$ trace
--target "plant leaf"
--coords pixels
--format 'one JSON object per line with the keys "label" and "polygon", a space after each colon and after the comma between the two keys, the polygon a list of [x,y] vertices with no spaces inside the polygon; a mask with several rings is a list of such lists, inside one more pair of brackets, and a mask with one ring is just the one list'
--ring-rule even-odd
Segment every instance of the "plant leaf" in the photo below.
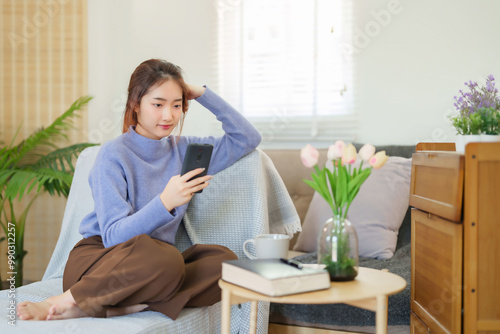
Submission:
{"label": "plant leaf", "polygon": [[55,170],[59,170],[65,172],[67,166],[74,173],[73,158],[77,158],[79,154],[86,148],[95,145],[90,143],[80,143],[55,150],[40,158],[33,166],[34,169],[43,168],[50,168]]}
{"label": "plant leaf", "polygon": [[345,167],[346,166],[338,166],[337,170],[338,170],[337,186],[336,191],[337,196],[336,197],[336,203],[338,208],[340,209],[344,206],[347,196],[346,191],[347,193],[347,171]]}
{"label": "plant leaf", "polygon": [[77,116],[75,112],[81,109],[90,101],[92,97],[84,96],[73,103],[71,107],[46,128],[41,128],[16,146],[2,147],[0,151],[0,194],[10,201],[17,197],[20,201],[26,193],[27,194],[35,190],[38,192],[43,189],[47,191],[52,195],[56,194],[68,196],[74,170],[73,159],[87,147],[97,145],[89,143],[82,143],[60,148],[55,145],[60,138],[67,138],[66,131],[71,128],[72,119]]}
{"label": "plant leaf", "polygon": [[304,182],[312,188],[319,193],[321,193],[321,191],[317,184],[315,182],[305,179],[303,179]]}
{"label": "plant leaf", "polygon": [[[50,125],[46,128],[41,128],[16,146],[8,149],[9,161],[9,166],[0,166],[2,168],[16,166],[21,166],[33,164],[35,162],[42,156],[46,154],[47,148],[56,148],[56,143],[62,138],[67,138],[66,131],[71,129],[72,119],[78,115],[76,112],[84,107],[92,98],[88,96],[84,96],[75,101],[68,110],[67,110]],[[35,149],[39,149],[38,153]]]}

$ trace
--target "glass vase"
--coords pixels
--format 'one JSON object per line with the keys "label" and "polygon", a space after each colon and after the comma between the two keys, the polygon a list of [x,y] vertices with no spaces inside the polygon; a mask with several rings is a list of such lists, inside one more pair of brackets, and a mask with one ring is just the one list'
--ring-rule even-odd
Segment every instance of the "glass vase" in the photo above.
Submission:
{"label": "glass vase", "polygon": [[329,273],[331,281],[349,281],[354,279],[358,273],[359,255],[357,234],[355,229],[352,225],[349,220],[337,216],[327,220],[319,235],[318,246],[318,264],[326,265],[326,268]]}

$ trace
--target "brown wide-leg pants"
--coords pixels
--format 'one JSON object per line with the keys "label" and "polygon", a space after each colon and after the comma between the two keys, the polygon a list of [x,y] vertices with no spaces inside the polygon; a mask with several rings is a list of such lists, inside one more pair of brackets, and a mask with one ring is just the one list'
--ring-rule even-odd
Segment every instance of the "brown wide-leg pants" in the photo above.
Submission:
{"label": "brown wide-leg pants", "polygon": [[88,316],[106,317],[107,308],[147,304],[146,310],[154,310],[162,313],[175,320],[184,307],[208,306],[220,301],[221,297],[218,281],[221,276],[221,265],[223,261],[237,259],[236,255],[226,247],[217,245],[194,245],[181,253],[173,246],[143,234],[120,244],[108,248],[104,247],[100,236],[95,236],[84,239],[75,245],[68,258],[63,278],[63,286],[64,292],[69,289],[78,305]]}

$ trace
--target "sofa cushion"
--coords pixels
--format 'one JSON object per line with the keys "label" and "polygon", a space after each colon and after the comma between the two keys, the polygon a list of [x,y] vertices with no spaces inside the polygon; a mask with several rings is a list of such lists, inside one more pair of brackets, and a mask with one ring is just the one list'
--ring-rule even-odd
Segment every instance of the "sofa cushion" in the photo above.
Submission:
{"label": "sofa cushion", "polygon": [[[348,213],[348,218],[354,226],[357,232],[359,241],[359,254],[363,257],[386,259],[393,256],[397,242],[398,231],[408,209],[410,185],[411,165],[411,159],[399,157],[389,157],[388,162],[381,168],[372,170],[371,174],[361,187],[358,194],[352,203]],[[332,216],[331,208],[319,194],[315,193],[305,218],[302,231],[294,247],[295,251],[312,252],[317,250],[317,237],[326,220]]]}

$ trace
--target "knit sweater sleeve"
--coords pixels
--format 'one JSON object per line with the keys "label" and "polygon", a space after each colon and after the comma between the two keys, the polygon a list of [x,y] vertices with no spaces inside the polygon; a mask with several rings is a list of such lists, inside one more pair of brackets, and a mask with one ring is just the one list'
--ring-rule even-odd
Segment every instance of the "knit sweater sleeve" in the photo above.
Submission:
{"label": "knit sweater sleeve", "polygon": [[210,137],[198,138],[192,137],[191,141],[210,143],[214,145],[210,166],[208,172],[210,174],[214,174],[226,168],[241,158],[255,149],[259,144],[261,140],[261,135],[247,119],[228,103],[207,87],[204,94],[196,99],[196,101],[213,113],[220,122],[225,133],[222,137]]}
{"label": "knit sweater sleeve", "polygon": [[132,178],[123,162],[123,157],[119,157],[121,152],[114,147],[103,146],[97,158],[96,163],[89,176],[89,180],[94,201],[94,213],[99,226],[100,233],[105,247],[109,247],[128,240],[133,237],[142,234],[150,234],[157,228],[166,224],[175,218],[175,209],[171,213],[165,208],[158,195],[153,197],[149,202],[140,209],[133,206],[134,201],[130,199],[131,194],[128,190],[134,187]]}

